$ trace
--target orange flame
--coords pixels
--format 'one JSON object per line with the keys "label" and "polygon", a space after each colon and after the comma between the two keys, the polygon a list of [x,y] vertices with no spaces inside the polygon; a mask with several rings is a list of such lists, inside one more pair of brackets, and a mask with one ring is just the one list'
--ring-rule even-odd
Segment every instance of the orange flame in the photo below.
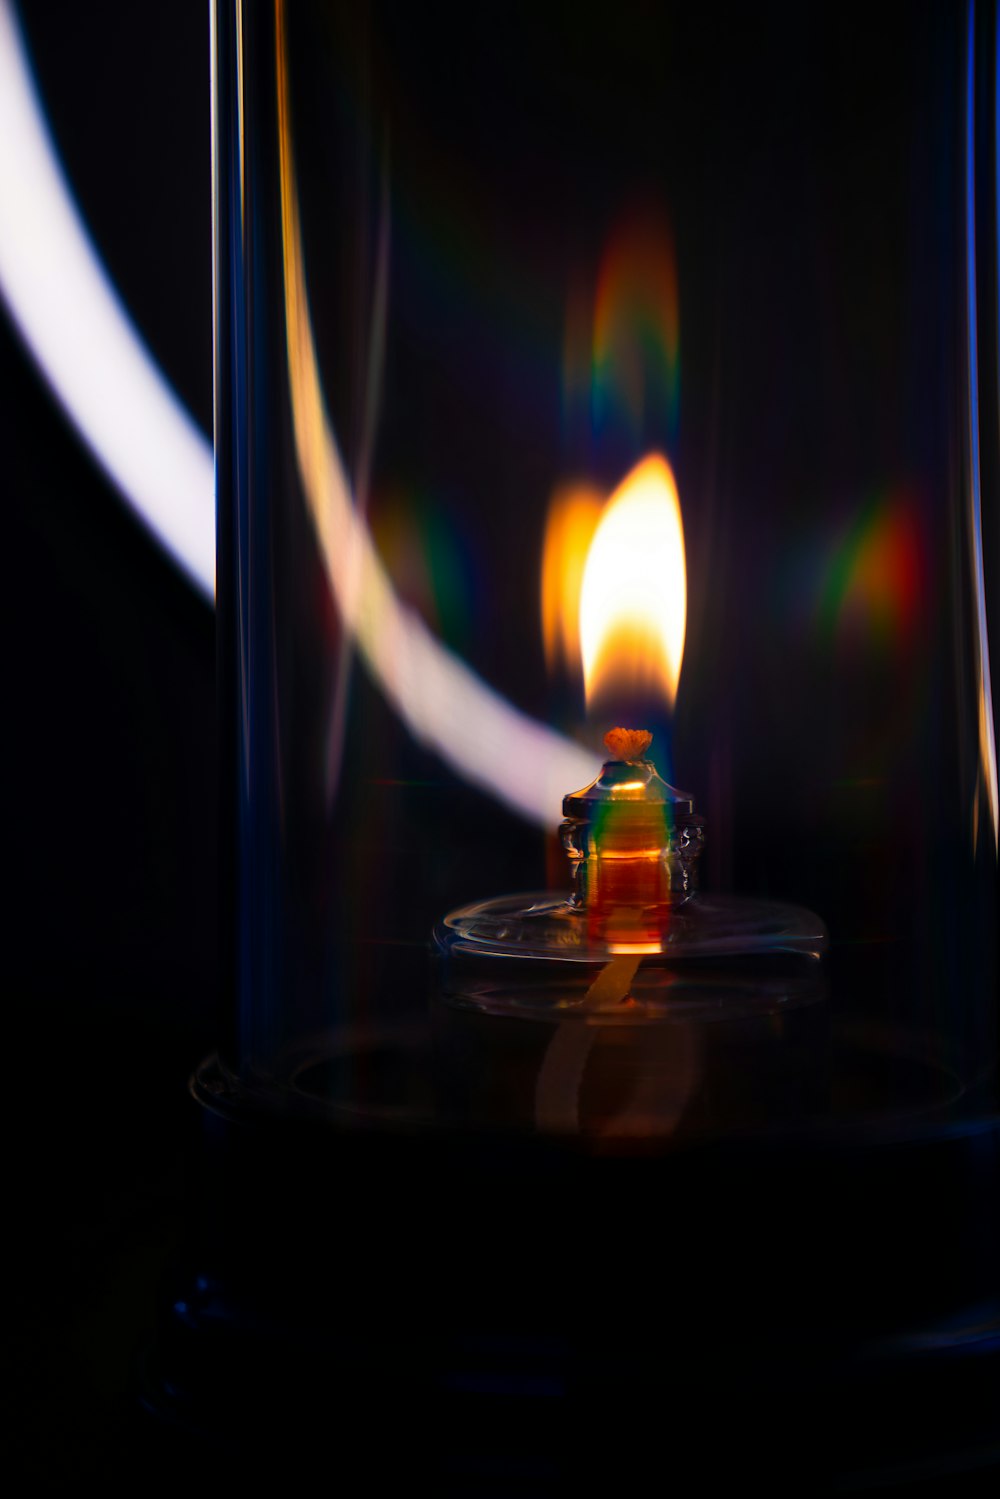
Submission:
{"label": "orange flame", "polygon": [[682,663],[686,623],[686,576],[683,528],[678,492],[670,466],[661,455],[651,455],[637,465],[608,500],[594,533],[586,561],[580,593],[579,632],[587,705],[592,708],[607,691],[663,696],[671,707],[675,701]]}
{"label": "orange flame", "polygon": [[551,673],[560,665],[574,673],[580,660],[579,621],[580,595],[587,555],[600,518],[605,495],[589,484],[565,484],[554,492],[550,504],[543,549],[541,601],[543,638],[546,664]]}

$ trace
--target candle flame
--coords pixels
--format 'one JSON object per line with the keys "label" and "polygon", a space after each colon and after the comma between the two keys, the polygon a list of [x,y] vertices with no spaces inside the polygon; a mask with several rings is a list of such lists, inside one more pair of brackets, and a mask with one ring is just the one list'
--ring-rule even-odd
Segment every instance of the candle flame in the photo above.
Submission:
{"label": "candle flame", "polygon": [[580,640],[587,705],[592,708],[608,692],[663,697],[671,708],[675,702],[682,662],[686,623],[686,569],[682,519],[678,494],[671,468],[663,456],[651,455],[638,464],[609,498],[595,531],[584,570],[580,599]]}

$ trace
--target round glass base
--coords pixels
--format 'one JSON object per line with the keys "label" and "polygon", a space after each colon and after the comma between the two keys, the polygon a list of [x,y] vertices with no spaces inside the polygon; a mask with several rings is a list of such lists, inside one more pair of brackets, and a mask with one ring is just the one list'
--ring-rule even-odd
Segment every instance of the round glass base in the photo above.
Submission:
{"label": "round glass base", "polygon": [[672,911],[655,941],[632,944],[594,938],[585,912],[575,907],[568,896],[548,893],[505,896],[472,904],[450,913],[434,932],[444,968],[443,994],[455,1004],[496,1013],[549,1016],[577,1014],[635,1021],[685,1013],[756,1013],[819,997],[817,961],[827,946],[827,931],[818,916],[799,907],[739,897],[696,894]]}
{"label": "round glass base", "polygon": [[795,953],[817,958],[825,951],[828,939],[824,924],[815,914],[796,906],[734,896],[696,894],[672,910],[656,941],[633,944],[594,939],[589,932],[587,914],[574,906],[568,895],[548,893],[504,896],[467,905],[449,914],[436,932],[436,941],[442,951],[480,956],[530,958],[600,964],[625,954],[666,961],[776,953]]}

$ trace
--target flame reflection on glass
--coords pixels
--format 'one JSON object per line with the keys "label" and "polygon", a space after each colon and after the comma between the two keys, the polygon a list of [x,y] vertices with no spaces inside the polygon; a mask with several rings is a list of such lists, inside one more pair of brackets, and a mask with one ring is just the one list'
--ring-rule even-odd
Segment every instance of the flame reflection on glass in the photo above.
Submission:
{"label": "flame reflection on glass", "polygon": [[469,781],[492,793],[520,814],[543,825],[556,825],[560,800],[567,786],[582,783],[593,770],[590,755],[551,729],[518,711],[437,640],[419,617],[399,601],[365,523],[352,503],[350,487],[326,408],[309,308],[292,145],[283,6],[278,6],[277,65],[279,116],[279,159],[287,351],[295,446],[303,489],[333,595],[367,666],[411,731]]}
{"label": "flame reflection on glass", "polygon": [[553,495],[547,519],[543,551],[541,601],[543,638],[546,664],[551,673],[561,666],[575,673],[580,660],[579,619],[581,589],[588,552],[601,515],[605,496],[592,485],[581,483],[560,486]]}
{"label": "flame reflection on glass", "polygon": [[580,639],[587,707],[598,710],[609,692],[674,703],[679,685],[686,626],[686,574],[683,529],[678,493],[670,466],[661,455],[651,455],[638,464],[611,496],[597,526],[584,571],[580,603]]}
{"label": "flame reflection on glass", "polygon": [[841,645],[846,651],[854,641],[864,651],[874,650],[898,660],[910,654],[925,597],[925,562],[915,509],[903,492],[875,496],[862,506],[849,532],[838,544],[826,547],[827,565],[819,595],[817,613],[821,638],[829,645]]}
{"label": "flame reflection on glass", "polygon": [[655,430],[664,431],[672,440],[677,430],[679,395],[679,311],[677,267],[671,231],[663,212],[648,210],[625,219],[605,249],[598,274],[593,319],[592,377],[592,415],[596,430],[620,424],[636,439]]}

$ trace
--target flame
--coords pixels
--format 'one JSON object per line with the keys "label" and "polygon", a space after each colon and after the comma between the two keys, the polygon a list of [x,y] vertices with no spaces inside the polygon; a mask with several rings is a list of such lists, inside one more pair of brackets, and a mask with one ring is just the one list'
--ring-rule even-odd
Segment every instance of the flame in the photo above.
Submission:
{"label": "flame", "polygon": [[588,484],[566,484],[555,490],[550,503],[543,549],[541,602],[543,638],[546,664],[551,673],[561,664],[574,672],[580,659],[579,622],[581,585],[588,552],[601,515],[606,495]]}
{"label": "flame", "polygon": [[681,510],[674,477],[665,458],[652,454],[635,467],[609,499],[596,529],[586,561],[580,597],[580,643],[588,708],[607,691],[663,696],[671,707],[675,701],[682,663],[686,622],[686,567]]}

